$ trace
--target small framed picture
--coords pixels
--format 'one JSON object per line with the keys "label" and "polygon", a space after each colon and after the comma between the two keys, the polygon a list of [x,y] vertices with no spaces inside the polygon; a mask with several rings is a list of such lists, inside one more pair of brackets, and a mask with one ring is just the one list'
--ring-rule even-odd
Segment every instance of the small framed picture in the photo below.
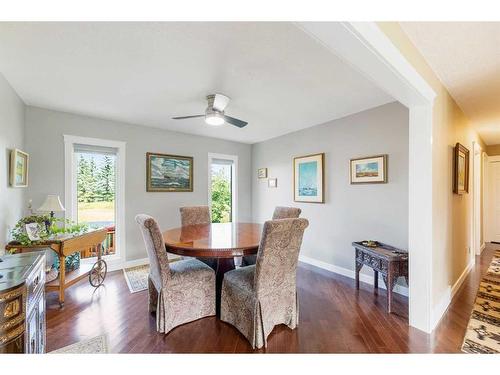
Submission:
{"label": "small framed picture", "polygon": [[277,178],[269,178],[268,181],[268,187],[271,188],[277,188]]}
{"label": "small framed picture", "polygon": [[387,163],[388,155],[378,155],[376,156],[359,158],[350,160],[350,183],[353,184],[376,183],[387,183]]}
{"label": "small framed picture", "polygon": [[11,150],[10,159],[10,185],[13,187],[28,187],[28,172],[29,154],[26,153],[18,149]]}
{"label": "small framed picture", "polygon": [[25,225],[25,227],[26,233],[31,242],[32,241],[38,241],[41,239],[40,234],[40,232],[42,229],[39,224],[40,223],[34,222]]}
{"label": "small framed picture", "polygon": [[324,153],[320,153],[318,154],[309,155],[293,158],[294,191],[294,202],[324,203]]}
{"label": "small framed picture", "polygon": [[454,164],[453,187],[453,192],[456,194],[463,194],[468,193],[469,171],[469,150],[464,146],[459,143],[458,142],[454,148]]}
{"label": "small framed picture", "polygon": [[267,168],[259,168],[258,171],[258,178],[261,179],[267,178]]}

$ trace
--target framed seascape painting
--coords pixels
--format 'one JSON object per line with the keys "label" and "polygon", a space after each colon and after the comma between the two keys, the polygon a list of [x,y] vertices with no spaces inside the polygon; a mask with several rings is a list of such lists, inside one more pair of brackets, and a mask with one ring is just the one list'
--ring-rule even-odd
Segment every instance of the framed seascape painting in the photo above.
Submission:
{"label": "framed seascape painting", "polygon": [[310,155],[293,158],[294,178],[294,201],[299,202],[324,203],[324,153]]}
{"label": "framed seascape painting", "polygon": [[11,150],[10,159],[10,185],[13,187],[28,187],[28,176],[29,156],[28,154],[18,149]]}
{"label": "framed seascape painting", "polygon": [[193,192],[193,157],[153,153],[146,153],[147,165],[147,192]]}
{"label": "framed seascape painting", "polygon": [[469,150],[464,146],[459,143],[458,142],[454,148],[454,169],[453,188],[453,192],[457,194],[463,194],[468,193],[469,171]]}
{"label": "framed seascape painting", "polygon": [[350,160],[350,184],[376,183],[387,183],[387,163],[388,155],[378,155],[375,156],[359,158]]}

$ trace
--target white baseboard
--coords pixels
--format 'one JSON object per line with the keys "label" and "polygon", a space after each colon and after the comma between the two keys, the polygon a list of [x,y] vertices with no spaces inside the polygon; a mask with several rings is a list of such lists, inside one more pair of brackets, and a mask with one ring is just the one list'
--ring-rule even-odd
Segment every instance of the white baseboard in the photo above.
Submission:
{"label": "white baseboard", "polygon": [[110,272],[138,266],[149,264],[149,259],[147,258],[140,258],[142,259],[130,260],[132,261],[118,262],[108,262],[108,272]]}
{"label": "white baseboard", "polygon": [[[355,279],[355,274],[354,270],[351,270],[341,267],[325,262],[312,258],[306,256],[300,255],[299,257],[299,261],[327,270],[331,272],[339,274],[350,278]],[[360,281],[374,286],[374,277],[360,272]],[[397,284],[393,290],[396,293],[406,296],[408,296],[408,288]],[[381,278],[379,281],[379,287],[383,289],[387,289],[386,288],[385,284]]]}
{"label": "white baseboard", "polygon": [[[123,269],[128,268],[149,264],[149,260],[146,256],[146,258],[142,258],[123,262],[118,262],[108,263],[108,270],[109,272]],[[177,255],[168,253],[168,257],[170,261],[176,261],[181,259],[183,258]]]}
{"label": "white baseboard", "polygon": [[449,286],[441,297],[438,303],[432,308],[431,325],[431,333],[435,329],[444,315],[448,308],[450,304],[451,300],[451,289]]}
{"label": "white baseboard", "polygon": [[122,268],[128,268],[140,266],[144,265],[149,264],[149,260],[146,256],[146,258],[144,258],[128,261],[125,262]]}
{"label": "white baseboard", "polygon": [[462,285],[468,275],[474,266],[473,262],[469,262],[469,263],[464,270],[453,286],[449,287],[448,288],[441,298],[439,302],[433,309],[433,314],[432,325],[431,329],[434,330],[440,322],[442,318],[446,312],[453,298],[456,294]]}
{"label": "white baseboard", "polygon": [[480,247],[478,256],[479,255],[481,255],[483,250],[485,249],[485,247],[486,243],[484,241]]}
{"label": "white baseboard", "polygon": [[453,298],[461,286],[472,269],[474,264],[471,261],[466,267],[460,276],[452,287],[451,290],[450,300]]}

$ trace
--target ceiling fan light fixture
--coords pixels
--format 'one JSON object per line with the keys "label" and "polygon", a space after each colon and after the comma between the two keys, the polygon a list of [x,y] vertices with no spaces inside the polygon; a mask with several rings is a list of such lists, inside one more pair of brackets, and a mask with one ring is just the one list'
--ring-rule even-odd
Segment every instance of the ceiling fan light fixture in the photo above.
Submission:
{"label": "ceiling fan light fixture", "polygon": [[239,119],[229,116],[225,115],[225,110],[231,98],[221,94],[213,94],[206,97],[208,105],[205,110],[205,114],[185,116],[175,117],[171,119],[178,120],[182,120],[205,117],[205,123],[211,126],[221,126],[225,124],[231,125],[236,127],[241,128],[245,127],[248,123]]}
{"label": "ceiling fan light fixture", "polygon": [[226,122],[225,121],[221,114],[215,112],[213,113],[207,114],[205,117],[205,121],[208,125],[215,126],[220,126],[224,124]]}

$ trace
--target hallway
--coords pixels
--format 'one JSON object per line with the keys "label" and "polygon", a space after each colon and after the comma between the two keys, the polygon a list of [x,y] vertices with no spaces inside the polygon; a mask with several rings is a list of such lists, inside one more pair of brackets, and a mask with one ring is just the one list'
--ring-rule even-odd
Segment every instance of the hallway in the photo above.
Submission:
{"label": "hallway", "polygon": [[431,337],[431,341],[432,345],[431,352],[442,353],[447,353],[460,352],[463,339],[473,306],[480,282],[490,264],[494,251],[500,248],[500,244],[487,243],[485,248],[480,256],[476,256],[476,263],[460,288],[454,297],[448,309]]}

